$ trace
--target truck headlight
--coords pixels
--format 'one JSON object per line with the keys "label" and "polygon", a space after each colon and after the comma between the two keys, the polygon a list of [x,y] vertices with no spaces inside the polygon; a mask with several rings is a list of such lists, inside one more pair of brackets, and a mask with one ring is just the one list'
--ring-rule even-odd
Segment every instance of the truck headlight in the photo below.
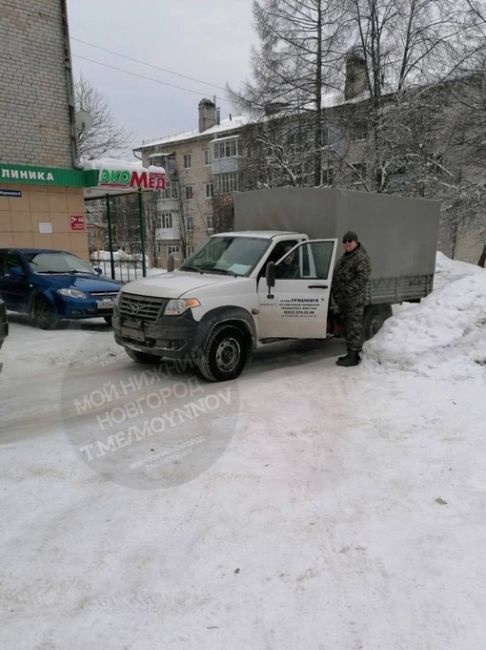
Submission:
{"label": "truck headlight", "polygon": [[57,290],[57,293],[60,295],[69,297],[73,298],[86,299],[87,295],[82,291],[71,287],[69,288],[62,288]]}
{"label": "truck headlight", "polygon": [[187,309],[191,309],[200,306],[200,302],[194,298],[189,298],[187,299],[173,299],[169,300],[165,308],[164,312],[164,316],[178,316],[183,314]]}

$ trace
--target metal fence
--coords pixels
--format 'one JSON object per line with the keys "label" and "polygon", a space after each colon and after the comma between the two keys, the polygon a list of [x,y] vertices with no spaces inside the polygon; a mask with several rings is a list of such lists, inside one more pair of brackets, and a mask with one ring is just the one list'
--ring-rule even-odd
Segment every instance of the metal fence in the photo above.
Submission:
{"label": "metal fence", "polygon": [[[143,277],[142,260],[113,259],[115,279],[123,283],[142,278]],[[98,259],[95,255],[90,257],[90,263],[95,268],[101,268],[102,274],[108,277],[112,277],[111,259]]]}

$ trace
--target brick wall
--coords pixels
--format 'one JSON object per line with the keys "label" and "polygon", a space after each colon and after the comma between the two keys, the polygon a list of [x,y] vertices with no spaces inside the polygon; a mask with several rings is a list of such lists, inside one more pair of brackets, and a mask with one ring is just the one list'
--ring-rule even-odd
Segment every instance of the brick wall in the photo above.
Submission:
{"label": "brick wall", "polygon": [[0,161],[62,167],[72,167],[68,77],[64,64],[64,50],[61,11],[61,0],[0,0]]}

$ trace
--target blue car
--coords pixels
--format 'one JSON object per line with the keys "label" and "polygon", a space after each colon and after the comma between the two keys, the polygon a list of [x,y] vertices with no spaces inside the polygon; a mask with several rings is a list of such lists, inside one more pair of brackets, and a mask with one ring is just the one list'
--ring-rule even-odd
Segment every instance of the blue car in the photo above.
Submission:
{"label": "blue car", "polygon": [[107,323],[111,323],[114,301],[121,286],[118,282],[101,276],[89,264],[73,254],[65,251],[41,249],[20,249],[2,248],[0,252],[0,295],[3,299],[8,310],[30,314],[37,326],[43,329],[51,329],[57,326],[60,320],[103,317]]}

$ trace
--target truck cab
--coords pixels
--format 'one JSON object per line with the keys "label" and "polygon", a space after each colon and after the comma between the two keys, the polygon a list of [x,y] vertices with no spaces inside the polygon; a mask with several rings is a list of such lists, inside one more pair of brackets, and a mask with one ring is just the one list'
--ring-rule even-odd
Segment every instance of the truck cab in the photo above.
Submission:
{"label": "truck cab", "polygon": [[194,362],[203,376],[212,382],[236,378],[241,372],[251,351],[267,342],[283,339],[326,339],[331,282],[337,251],[337,239],[321,239],[309,240],[306,234],[287,231],[241,231],[215,234],[177,270],[154,278],[131,282],[123,287],[116,301],[113,322],[116,341],[125,348],[130,357],[142,363],[155,363],[163,359],[189,359]]}

